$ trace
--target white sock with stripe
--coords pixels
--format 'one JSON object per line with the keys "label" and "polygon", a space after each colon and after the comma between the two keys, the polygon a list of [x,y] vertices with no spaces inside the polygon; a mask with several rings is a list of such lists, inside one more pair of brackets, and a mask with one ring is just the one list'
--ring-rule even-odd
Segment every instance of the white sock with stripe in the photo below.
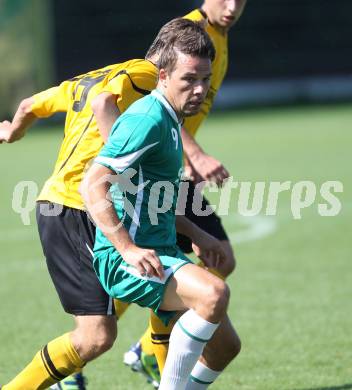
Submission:
{"label": "white sock with stripe", "polygon": [[208,342],[217,328],[219,324],[214,324],[207,321],[197,314],[194,310],[191,309],[182,315],[175,325],[171,333],[168,353],[159,388],[159,390],[181,390],[185,389],[190,375],[200,356],[206,343]]}
{"label": "white sock with stripe", "polygon": [[198,361],[192,371],[188,382],[185,390],[200,390],[207,389],[209,385],[213,383],[217,377],[221,374],[222,371],[216,371],[211,369],[202,363],[203,362]]}

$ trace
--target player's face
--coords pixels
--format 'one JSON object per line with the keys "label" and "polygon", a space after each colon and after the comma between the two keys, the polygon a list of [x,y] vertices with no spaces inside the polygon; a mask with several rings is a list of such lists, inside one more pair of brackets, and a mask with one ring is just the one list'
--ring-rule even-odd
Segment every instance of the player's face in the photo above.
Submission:
{"label": "player's face", "polygon": [[160,76],[164,94],[180,118],[187,116],[191,116],[198,113],[209,89],[211,72],[211,61],[208,59],[190,56],[179,52],[177,61],[174,70],[170,73],[166,71],[162,74],[162,69]]}
{"label": "player's face", "polygon": [[245,6],[247,0],[204,0],[204,9],[209,17],[209,21],[216,26],[226,30],[230,29],[237,21],[240,17],[242,13]]}

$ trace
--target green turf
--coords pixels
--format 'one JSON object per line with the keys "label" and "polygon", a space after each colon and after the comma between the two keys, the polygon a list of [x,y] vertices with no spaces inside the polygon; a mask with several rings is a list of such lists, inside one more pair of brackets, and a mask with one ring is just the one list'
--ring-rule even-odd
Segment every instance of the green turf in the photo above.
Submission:
{"label": "green turf", "polygon": [[[230,216],[224,217],[224,222],[234,240],[238,262],[237,270],[229,280],[232,291],[230,315],[242,339],[243,349],[237,360],[231,364],[213,387],[214,389],[269,390],[333,390],[352,389],[352,303],[351,229],[352,197],[350,165],[352,135],[351,130],[352,106],[333,106],[244,111],[213,115],[200,132],[199,138],[204,148],[220,158],[238,181],[290,181],[294,184],[303,180],[313,181],[319,190],[322,183],[328,180],[342,181],[345,191],[338,195],[342,203],[342,211],[336,217],[320,217],[317,211],[318,204],[324,199],[318,194],[315,204],[302,211],[302,219],[294,220],[291,213],[289,192],[280,195],[278,213],[276,217],[265,217],[265,208],[258,217],[246,218],[238,214],[238,190],[232,191]],[[12,145],[1,145],[0,240],[1,247],[0,382],[6,382],[50,339],[70,329],[72,321],[62,310],[48,276],[38,240],[33,211],[30,226],[24,226],[19,215],[12,210],[12,191],[20,180],[34,181],[40,186],[51,171],[62,135],[61,130],[41,127],[28,134],[22,141]],[[134,306],[120,322],[118,341],[112,350],[86,368],[90,389],[147,389],[145,381],[137,375],[131,374],[122,364],[122,354],[143,330],[143,323],[148,313]],[[261,238],[245,235],[257,227],[272,226],[275,230]],[[210,194],[211,199],[216,203],[217,194]]]}

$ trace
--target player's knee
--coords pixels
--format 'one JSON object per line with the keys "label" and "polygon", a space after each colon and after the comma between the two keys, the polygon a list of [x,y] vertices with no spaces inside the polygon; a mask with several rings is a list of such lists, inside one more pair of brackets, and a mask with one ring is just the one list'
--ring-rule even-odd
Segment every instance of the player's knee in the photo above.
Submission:
{"label": "player's knee", "polygon": [[113,345],[115,341],[117,336],[116,332],[111,332],[101,331],[94,334],[90,334],[86,339],[84,343],[84,349],[89,356],[89,361],[99,356],[110,349]]}
{"label": "player's knee", "polygon": [[218,279],[204,289],[204,294],[202,294],[201,300],[200,304],[202,305],[204,310],[207,314],[207,316],[216,319],[220,320],[224,316],[226,312],[229,300],[230,295],[230,291],[226,283],[219,279]]}
{"label": "player's knee", "polygon": [[96,336],[92,342],[93,345],[91,346],[94,351],[95,351],[97,356],[111,349],[116,339],[116,333],[114,334],[108,333],[107,331]]}
{"label": "player's knee", "polygon": [[108,325],[96,324],[89,324],[92,326],[81,326],[83,325],[77,327],[73,334],[74,345],[81,358],[85,361],[89,361],[99,356],[103,353],[109,350],[113,345],[117,337],[117,333],[116,320]]}

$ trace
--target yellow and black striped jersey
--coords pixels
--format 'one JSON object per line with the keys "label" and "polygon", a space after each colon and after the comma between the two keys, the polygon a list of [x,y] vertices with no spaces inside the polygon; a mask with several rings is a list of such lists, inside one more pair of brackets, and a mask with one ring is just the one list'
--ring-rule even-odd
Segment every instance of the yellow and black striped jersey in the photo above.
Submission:
{"label": "yellow and black striped jersey", "polygon": [[119,64],[111,65],[73,78],[63,82],[58,86],[46,90],[33,96],[34,100],[31,110],[37,117],[44,118],[58,112],[66,112],[64,137],[53,173],[46,182],[39,196],[38,200],[48,201],[79,209],[84,209],[83,201],[79,192],[79,187],[82,180],[86,164],[97,155],[103,145],[91,107],[91,101],[94,97],[103,92],[109,92],[117,96],[117,105],[120,112],[124,112],[133,102],[147,94],[156,86],[158,72],[156,66],[147,60],[136,59]]}
{"label": "yellow and black striped jersey", "polygon": [[[212,72],[209,90],[200,112],[192,117],[188,117],[185,119],[184,126],[189,133],[194,136],[202,122],[207,116],[212,106],[215,97],[222,83],[227,71],[228,61],[228,38],[227,34],[223,34],[216,30],[215,27],[208,23],[206,29],[213,43],[216,50],[216,55],[212,65]],[[185,18],[196,21],[206,20],[206,16],[202,10],[197,9],[184,16]]]}

